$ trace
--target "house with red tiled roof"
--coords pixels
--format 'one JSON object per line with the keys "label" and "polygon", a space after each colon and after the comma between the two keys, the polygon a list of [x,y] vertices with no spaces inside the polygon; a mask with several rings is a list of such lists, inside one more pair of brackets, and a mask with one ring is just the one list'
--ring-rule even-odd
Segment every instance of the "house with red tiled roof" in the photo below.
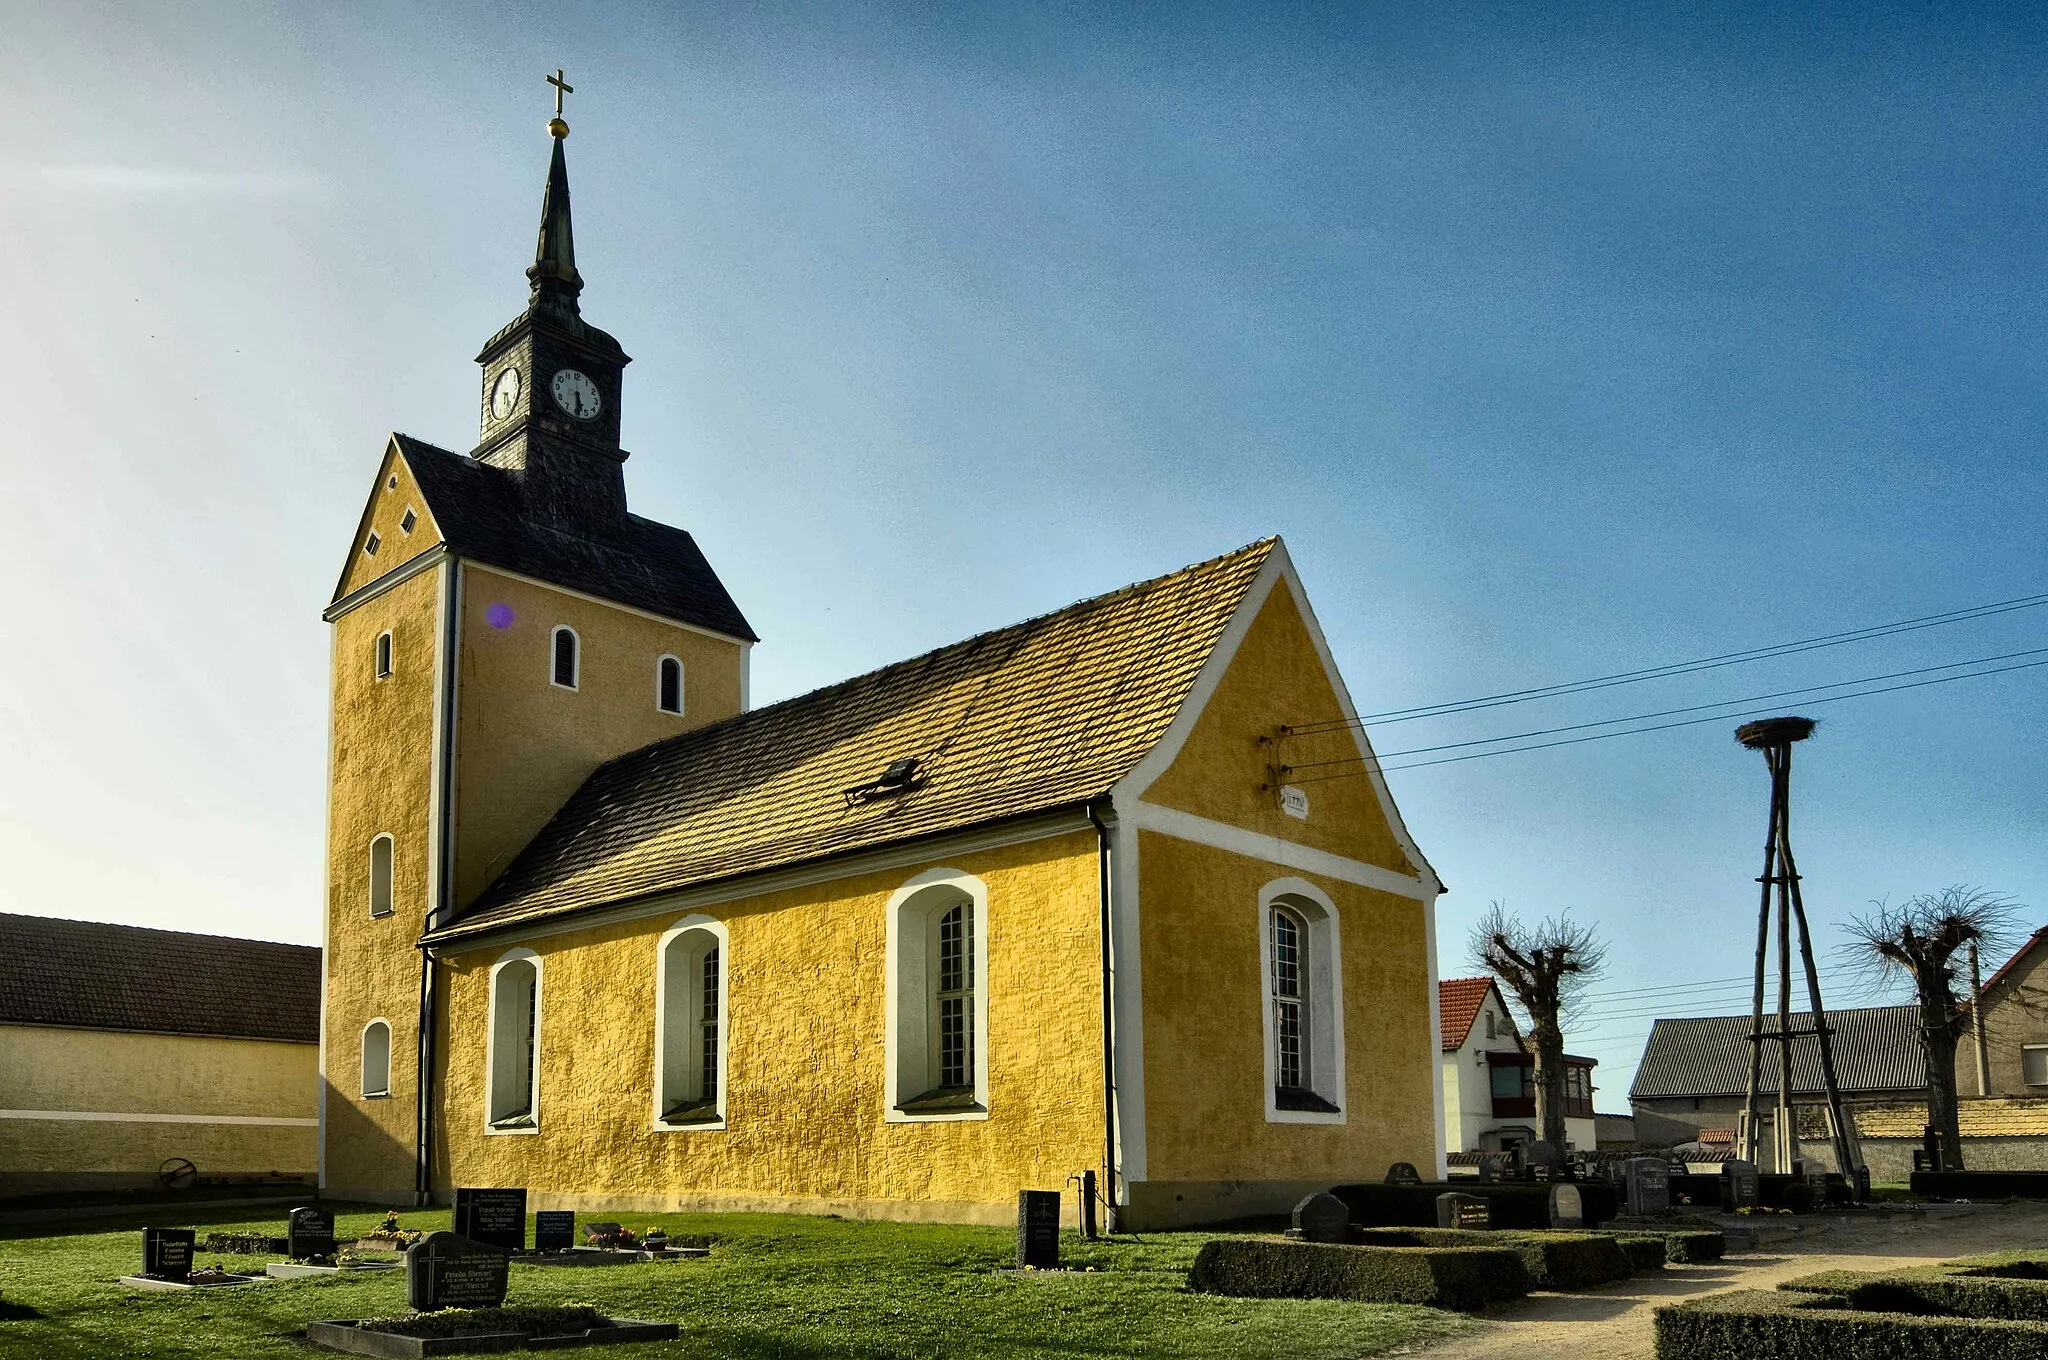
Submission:
{"label": "house with red tiled roof", "polygon": [[[1445,1154],[1510,1151],[1540,1136],[1535,1115],[1534,1062],[1496,980],[1484,976],[1438,980],[1441,1041],[1440,1067],[1444,1105]],[[1593,1151],[1597,1141],[1592,1079],[1593,1059],[1567,1055],[1566,1150]]]}

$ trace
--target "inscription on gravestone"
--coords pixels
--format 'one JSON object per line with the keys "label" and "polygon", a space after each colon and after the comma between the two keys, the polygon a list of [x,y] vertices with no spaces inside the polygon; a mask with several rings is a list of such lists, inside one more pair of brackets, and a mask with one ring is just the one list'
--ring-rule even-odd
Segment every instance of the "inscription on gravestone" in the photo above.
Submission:
{"label": "inscription on gravestone", "polygon": [[1398,1161],[1390,1166],[1383,1183],[1390,1185],[1419,1185],[1422,1180],[1413,1164]]}
{"label": "inscription on gravestone", "polygon": [[1021,1190],[1018,1194],[1017,1263],[1020,1268],[1053,1269],[1059,1266],[1059,1239],[1061,1192]]}
{"label": "inscription on gravestone", "polygon": [[1350,1218],[1345,1203],[1327,1191],[1305,1197],[1293,1209],[1291,1236],[1310,1242],[1343,1243],[1349,1240]]}
{"label": "inscription on gravestone", "polygon": [[1525,1166],[1540,1179],[1554,1179],[1562,1161],[1555,1145],[1547,1141],[1538,1139],[1528,1143],[1522,1150],[1522,1157]]}
{"label": "inscription on gravestone", "polygon": [[1756,1208],[1760,1201],[1760,1183],[1757,1169],[1753,1163],[1740,1159],[1732,1159],[1723,1163],[1721,1174],[1722,1207],[1725,1212],[1733,1212],[1743,1208]]}
{"label": "inscription on gravestone", "polygon": [[143,1275],[160,1279],[183,1281],[190,1275],[196,1241],[196,1232],[186,1229],[145,1228],[143,1232]]}
{"label": "inscription on gravestone", "polygon": [[332,1256],[336,1249],[333,1214],[330,1210],[316,1206],[304,1206],[290,1210],[287,1222],[287,1255],[296,1261],[315,1256]]}
{"label": "inscription on gravestone", "polygon": [[406,1251],[409,1305],[418,1311],[431,1311],[446,1308],[482,1308],[502,1306],[506,1295],[510,1258],[504,1252],[472,1242],[453,1232],[432,1232]]}
{"label": "inscription on gravestone", "polygon": [[534,1216],[534,1251],[539,1252],[556,1252],[569,1250],[575,1245],[574,1232],[575,1211],[559,1211],[537,1211]]}
{"label": "inscription on gravestone", "polygon": [[1584,1226],[1583,1198],[1578,1186],[1568,1182],[1556,1182],[1551,1185],[1549,1211],[1550,1221],[1552,1228],[1574,1228]]}
{"label": "inscription on gravestone", "polygon": [[1623,1163],[1629,1211],[1632,1215],[1645,1215],[1662,1213],[1670,1207],[1669,1165],[1662,1158],[1638,1157]]}
{"label": "inscription on gravestone", "polygon": [[1484,1230],[1491,1228],[1490,1205],[1485,1198],[1454,1192],[1437,1196],[1437,1224],[1439,1228]]}
{"label": "inscription on gravestone", "polygon": [[453,1231],[473,1241],[515,1252],[525,1250],[526,1191],[522,1188],[460,1188],[455,1191]]}

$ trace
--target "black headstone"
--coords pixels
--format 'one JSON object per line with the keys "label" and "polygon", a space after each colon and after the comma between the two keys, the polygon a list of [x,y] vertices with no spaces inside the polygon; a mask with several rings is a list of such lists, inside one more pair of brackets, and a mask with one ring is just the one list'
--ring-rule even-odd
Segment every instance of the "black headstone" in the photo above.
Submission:
{"label": "black headstone", "polygon": [[287,1222],[287,1255],[296,1261],[317,1256],[333,1256],[336,1250],[333,1215],[331,1210],[316,1206],[305,1206],[290,1210]]}
{"label": "black headstone", "polygon": [[1350,1214],[1344,1202],[1328,1192],[1320,1192],[1303,1198],[1293,1209],[1291,1235],[1310,1242],[1343,1243],[1350,1239]]}
{"label": "black headstone", "polygon": [[462,1189],[455,1190],[453,1225],[454,1232],[475,1242],[515,1252],[525,1250],[526,1189],[483,1188]]}
{"label": "black headstone", "polygon": [[1554,1228],[1576,1228],[1584,1226],[1584,1209],[1582,1193],[1576,1184],[1564,1181],[1552,1182],[1549,1199],[1550,1226]]}
{"label": "black headstone", "polygon": [[1494,1183],[1498,1180],[1495,1161],[1492,1155],[1482,1155],[1477,1164],[1477,1182],[1484,1184]]}
{"label": "black headstone", "polygon": [[1444,1228],[1485,1230],[1491,1228],[1490,1205],[1485,1198],[1454,1192],[1437,1196],[1437,1227]]}
{"label": "black headstone", "polygon": [[1055,1191],[1019,1190],[1018,1196],[1017,1243],[1017,1263],[1020,1268],[1053,1269],[1059,1266],[1059,1239],[1061,1192]]}
{"label": "black headstone", "polygon": [[1384,1183],[1390,1185],[1420,1185],[1421,1179],[1414,1165],[1406,1162],[1398,1162],[1391,1165],[1385,1177]]}
{"label": "black headstone", "polygon": [[1555,1145],[1547,1141],[1538,1139],[1527,1143],[1521,1150],[1522,1159],[1525,1166],[1540,1179],[1555,1178],[1562,1159]]}
{"label": "black headstone", "polygon": [[1854,1171],[1853,1180],[1855,1203],[1868,1203],[1871,1199],[1871,1174],[1867,1165],[1858,1165]]}
{"label": "black headstone", "polygon": [[1628,1211],[1631,1215],[1647,1215],[1661,1213],[1670,1208],[1670,1167],[1663,1159],[1651,1157],[1629,1158],[1623,1165]]}
{"label": "black headstone", "polygon": [[1724,1212],[1734,1212],[1743,1208],[1756,1208],[1759,1203],[1760,1180],[1755,1164],[1739,1159],[1732,1159],[1722,1164],[1721,1177],[1722,1207]]}
{"label": "black headstone", "polygon": [[196,1239],[196,1231],[187,1229],[147,1228],[143,1230],[143,1275],[153,1278],[181,1281],[186,1279],[192,1268]]}
{"label": "black headstone", "polygon": [[406,1251],[409,1304],[415,1310],[430,1311],[445,1308],[478,1308],[503,1306],[507,1290],[510,1257],[503,1251],[468,1240],[452,1232],[432,1232]]}
{"label": "black headstone", "polygon": [[553,1252],[569,1250],[575,1246],[574,1229],[575,1211],[537,1211],[534,1216],[534,1251],[539,1252]]}

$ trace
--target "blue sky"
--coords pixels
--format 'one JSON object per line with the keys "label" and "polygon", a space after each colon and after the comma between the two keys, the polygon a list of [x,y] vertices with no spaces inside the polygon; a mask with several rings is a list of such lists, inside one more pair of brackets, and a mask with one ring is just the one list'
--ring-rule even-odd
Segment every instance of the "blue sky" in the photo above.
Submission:
{"label": "blue sky", "polygon": [[[55,5],[11,0],[9,134],[0,156],[0,515],[0,909],[317,941],[324,774],[325,600],[388,429],[465,449],[474,438],[477,345],[521,307],[546,154],[547,70],[566,67],[584,310],[634,354],[623,409],[634,508],[692,529],[757,627],[756,698],[767,701],[1278,532],[1285,535],[1360,706],[1370,712],[1591,676],[2046,591],[2047,31],[2035,16],[1962,7],[1160,7]],[[1486,902],[1595,919],[1614,946],[1606,996],[1572,1046],[1603,1059],[1601,1107],[1618,1109],[1648,1016],[1741,1009],[1744,987],[1695,986],[1745,972],[1763,816],[1763,766],[1718,724],[1392,774],[1408,824],[1453,889],[1440,908],[1447,973]],[[1816,708],[1826,725],[1799,757],[1797,843],[1823,948],[1848,910],[1962,881],[2011,892],[2048,920],[2040,669]],[[2048,646],[2044,609],[1671,681],[1376,730],[1391,751]]]}

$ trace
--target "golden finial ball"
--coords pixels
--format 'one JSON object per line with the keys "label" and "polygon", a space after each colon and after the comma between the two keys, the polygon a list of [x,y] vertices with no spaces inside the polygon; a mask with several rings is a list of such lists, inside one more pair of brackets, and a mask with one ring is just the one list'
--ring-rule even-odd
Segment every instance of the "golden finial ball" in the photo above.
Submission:
{"label": "golden finial ball", "polygon": [[547,127],[551,136],[558,140],[566,138],[569,134],[569,125],[558,116],[549,120]]}

